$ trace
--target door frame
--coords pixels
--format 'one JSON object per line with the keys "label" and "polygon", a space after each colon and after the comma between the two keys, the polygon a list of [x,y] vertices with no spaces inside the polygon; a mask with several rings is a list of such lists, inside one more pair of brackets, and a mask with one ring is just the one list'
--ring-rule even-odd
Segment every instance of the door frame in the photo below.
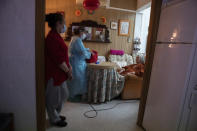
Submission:
{"label": "door frame", "polygon": [[46,126],[46,120],[45,101],[45,65],[44,67],[45,60],[45,50],[44,46],[45,40],[45,0],[35,0],[35,50],[36,74],[36,108],[37,126],[37,131],[45,131],[46,129],[45,124]]}
{"label": "door frame", "polygon": [[138,126],[143,127],[143,121],[145,110],[149,87],[151,74],[152,70],[152,67],[154,56],[156,44],[158,30],[159,28],[159,24],[162,4],[162,0],[152,0],[151,9],[150,21],[149,28],[147,43],[146,54],[145,70],[144,72],[142,88],[140,104],[139,109],[137,123]]}
{"label": "door frame", "polygon": [[[35,7],[36,5],[35,12],[35,44],[36,72],[36,104],[37,124],[37,131],[45,131],[46,129],[46,122],[45,101],[45,70],[44,63],[45,59],[44,55],[45,31],[45,0],[35,0]],[[145,109],[148,92],[149,86],[152,67],[155,48],[155,47],[159,25],[160,16],[161,10],[162,0],[152,0],[151,9],[151,14],[150,18],[149,31],[147,43],[147,47],[146,54],[147,54],[146,58],[145,67],[145,71],[143,79],[142,95],[139,108],[137,123],[140,127],[144,127],[142,125]]]}

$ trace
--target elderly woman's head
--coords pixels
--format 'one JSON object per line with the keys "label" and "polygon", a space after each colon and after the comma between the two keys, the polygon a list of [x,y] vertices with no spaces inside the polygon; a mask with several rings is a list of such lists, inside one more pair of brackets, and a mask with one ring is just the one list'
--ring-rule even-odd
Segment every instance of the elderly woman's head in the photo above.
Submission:
{"label": "elderly woman's head", "polygon": [[142,63],[140,64],[145,64],[145,60],[144,56],[142,56],[138,55],[137,57],[136,55],[136,63],[138,64]]}

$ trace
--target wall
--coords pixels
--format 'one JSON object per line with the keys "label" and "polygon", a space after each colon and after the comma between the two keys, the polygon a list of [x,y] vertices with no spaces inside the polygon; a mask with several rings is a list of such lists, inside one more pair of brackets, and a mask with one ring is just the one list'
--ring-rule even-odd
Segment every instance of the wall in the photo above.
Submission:
{"label": "wall", "polygon": [[137,0],[137,9],[140,9],[141,8],[150,2],[152,1],[150,0]]}
{"label": "wall", "polygon": [[[62,0],[46,0],[46,12],[49,13],[47,12],[65,11],[66,13],[66,22],[67,26],[73,22],[79,22],[82,20],[88,20],[88,19],[96,21],[101,24],[102,24],[100,18],[101,17],[103,16],[107,18],[107,24],[106,22],[107,27],[110,27],[110,22],[113,21],[114,21],[118,22],[119,19],[129,19],[131,22],[131,32],[130,36],[132,39],[133,42],[133,37],[134,25],[135,15],[134,13],[124,12],[106,9],[102,7],[97,10],[96,11],[94,15],[88,15],[86,10],[82,9],[84,8],[80,6],[76,6],[75,1],[76,0],[66,0],[68,1]],[[118,36],[118,30],[110,30],[110,38],[112,42],[113,43],[108,44],[98,43],[85,43],[85,46],[89,48],[97,50],[99,53],[99,55],[107,55],[110,49],[122,49],[126,51],[124,52],[131,54],[132,52],[132,43],[128,43],[127,41],[128,37],[122,36]],[[81,9],[83,13],[82,16],[78,17],[75,16],[74,13],[76,9]],[[48,32],[48,31],[49,30],[45,31]]]}
{"label": "wall", "polygon": [[1,20],[0,29],[1,29],[0,34],[1,42],[0,55],[0,86],[1,90],[0,91],[0,112],[10,112],[14,113],[15,131],[36,131],[36,109],[35,86],[35,21],[35,0],[0,0],[0,16]]}
{"label": "wall", "polygon": [[137,0],[111,0],[110,2],[110,6],[113,7],[119,8],[132,10],[136,10],[137,4]]}

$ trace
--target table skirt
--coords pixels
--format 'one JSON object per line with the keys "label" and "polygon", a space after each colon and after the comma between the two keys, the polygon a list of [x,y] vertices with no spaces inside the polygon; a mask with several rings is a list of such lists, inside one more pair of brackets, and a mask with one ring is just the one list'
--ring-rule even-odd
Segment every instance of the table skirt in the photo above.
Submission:
{"label": "table skirt", "polygon": [[88,102],[91,103],[103,103],[109,101],[118,96],[119,96],[122,91],[124,87],[124,84],[125,78],[119,74],[117,72],[114,68],[106,69],[101,69],[91,68],[86,69],[88,70],[88,80]]}

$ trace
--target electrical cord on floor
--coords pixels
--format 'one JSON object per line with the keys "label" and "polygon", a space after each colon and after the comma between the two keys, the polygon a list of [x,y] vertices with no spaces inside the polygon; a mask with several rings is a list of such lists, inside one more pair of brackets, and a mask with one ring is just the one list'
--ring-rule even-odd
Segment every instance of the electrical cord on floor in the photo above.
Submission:
{"label": "electrical cord on floor", "polygon": [[[118,103],[113,106],[109,108],[98,109],[94,109],[96,108],[91,104],[89,104],[92,109],[88,111],[84,112],[84,115],[83,113],[84,117],[89,118],[96,118],[98,114],[99,111],[104,111],[113,109],[119,105],[129,103],[133,103],[134,101],[131,102],[122,102]],[[87,114],[91,112],[95,112],[95,115],[91,116],[90,116]]]}

